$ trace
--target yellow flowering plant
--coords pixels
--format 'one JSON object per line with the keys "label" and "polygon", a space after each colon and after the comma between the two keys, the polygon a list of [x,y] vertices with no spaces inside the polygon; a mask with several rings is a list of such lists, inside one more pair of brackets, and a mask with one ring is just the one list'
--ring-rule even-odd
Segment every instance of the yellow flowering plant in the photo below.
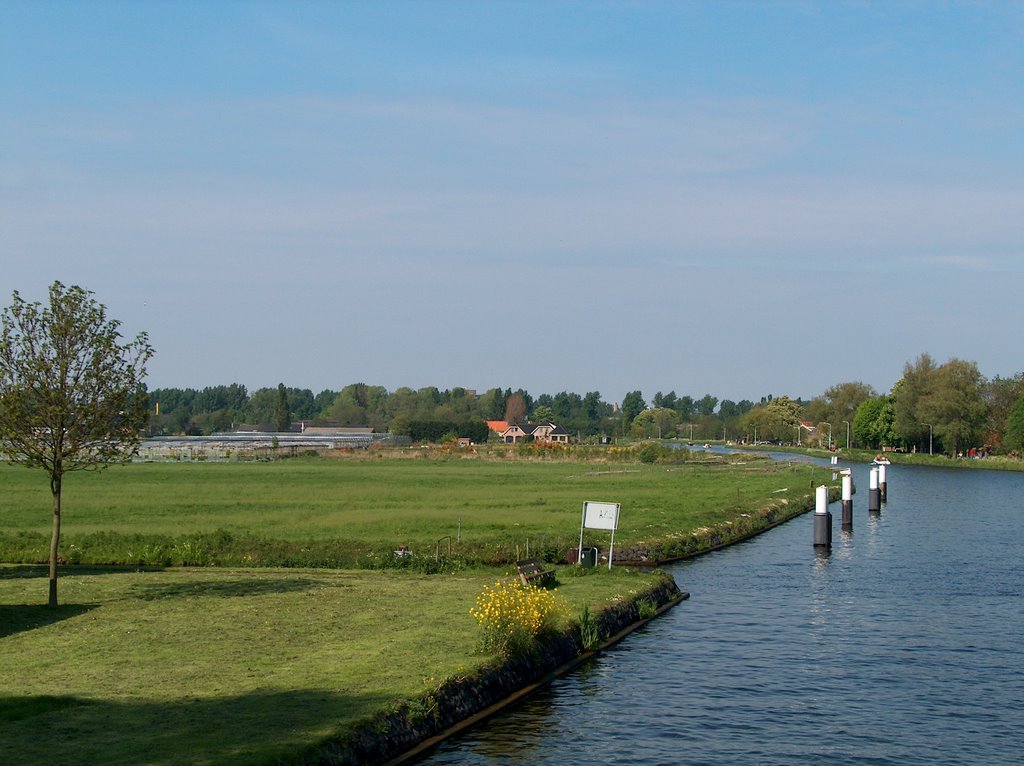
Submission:
{"label": "yellow flowering plant", "polygon": [[482,646],[483,652],[495,652],[507,657],[524,653],[530,649],[536,636],[547,628],[553,627],[554,620],[561,610],[561,601],[554,590],[548,590],[532,585],[524,585],[517,580],[503,580],[492,586],[486,586],[476,600],[476,606],[469,611],[483,630]]}

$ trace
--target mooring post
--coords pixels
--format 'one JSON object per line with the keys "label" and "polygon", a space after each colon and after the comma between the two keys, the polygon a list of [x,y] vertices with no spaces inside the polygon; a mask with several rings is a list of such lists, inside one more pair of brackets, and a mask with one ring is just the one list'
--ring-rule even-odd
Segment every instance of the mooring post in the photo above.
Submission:
{"label": "mooring post", "polygon": [[852,530],[853,523],[852,500],[852,477],[848,472],[842,476],[842,528],[845,530]]}
{"label": "mooring post", "polygon": [[824,484],[816,488],[816,505],[814,517],[814,546],[830,548],[832,539],[831,525],[832,518],[828,510],[828,488]]}
{"label": "mooring post", "polygon": [[868,501],[868,510],[870,514],[876,514],[880,513],[880,493],[878,477],[879,475],[878,466],[873,466],[870,470],[869,480]]}
{"label": "mooring post", "polygon": [[881,463],[878,467],[879,471],[879,480],[880,502],[887,502],[887,492],[886,469],[886,465]]}

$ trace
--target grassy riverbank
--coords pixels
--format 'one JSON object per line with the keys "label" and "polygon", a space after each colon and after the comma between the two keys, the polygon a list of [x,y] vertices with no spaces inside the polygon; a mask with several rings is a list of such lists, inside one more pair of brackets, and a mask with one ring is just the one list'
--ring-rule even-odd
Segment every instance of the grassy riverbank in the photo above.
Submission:
{"label": "grassy riverbank", "polygon": [[[0,681],[0,762],[24,764],[59,762],[69,764],[245,764],[286,762],[318,742],[344,735],[352,726],[404,701],[419,699],[446,679],[469,673],[489,659],[475,652],[480,636],[468,610],[484,585],[494,582],[494,573],[442,576],[361,571],[185,569],[140,572],[79,569],[68,572],[62,580],[63,606],[53,610],[39,604],[46,573],[31,567],[0,567],[0,642],[5,666]],[[572,576],[560,570],[558,594],[566,606],[562,624],[569,624],[586,604],[592,609],[630,597],[653,578],[621,569],[589,571],[586,576]]]}
{"label": "grassy riverbank", "polygon": [[[69,476],[64,484],[62,557],[70,563],[134,565],[319,566],[334,568],[411,566],[431,572],[440,547],[449,567],[507,564],[526,549],[551,561],[561,560],[578,541],[582,502],[588,499],[622,503],[616,547],[623,550],[678,543],[679,536],[713,528],[769,504],[803,505],[814,484],[831,480],[824,468],[775,464],[756,458],[729,465],[443,460],[331,460],[314,458],[243,464],[137,464]],[[51,502],[43,474],[5,465],[0,470],[4,491],[4,526],[0,534],[0,562],[37,563],[47,561]],[[607,535],[588,533],[585,544],[606,547]],[[394,550],[406,545],[415,555],[396,559]],[[450,535],[453,557],[446,557]]]}
{"label": "grassy riverbank", "polygon": [[[182,763],[243,764],[291,761],[326,741],[337,742],[391,711],[430,717],[434,690],[461,693],[451,679],[473,675],[496,659],[478,652],[480,633],[468,611],[483,588],[510,574],[517,548],[558,561],[577,542],[583,500],[618,501],[623,507],[615,548],[667,558],[712,548],[806,509],[814,485],[830,480],[826,469],[739,458],[739,464],[634,463],[301,458],[265,464],[138,464],[70,477],[65,484],[63,555],[77,564],[61,567],[60,608],[46,609],[46,570],[29,562],[45,561],[50,502],[44,475],[19,468],[0,466],[5,495],[0,565],[0,643],[6,671],[0,679],[0,763],[79,763],[169,764]],[[657,574],[558,567],[562,627],[571,627],[584,607],[610,613],[659,584]],[[461,522],[462,542],[435,558],[438,538],[457,534]],[[607,547],[607,533],[588,533],[587,543]],[[86,562],[132,565],[131,569],[85,566]],[[395,556],[399,545],[409,546],[414,556]]]}

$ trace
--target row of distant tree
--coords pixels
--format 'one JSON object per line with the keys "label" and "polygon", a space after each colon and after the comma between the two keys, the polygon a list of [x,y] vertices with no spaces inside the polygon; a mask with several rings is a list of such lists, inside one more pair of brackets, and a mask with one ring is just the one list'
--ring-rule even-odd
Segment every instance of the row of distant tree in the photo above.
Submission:
{"label": "row of distant tree", "polygon": [[927,353],[906,364],[903,376],[890,392],[882,394],[863,382],[841,382],[810,401],[769,395],[755,402],[657,392],[648,403],[640,390],[628,392],[619,404],[606,401],[597,390],[582,395],[566,391],[535,396],[524,390],[492,388],[480,394],[460,387],[441,391],[436,387],[387,389],[362,383],[317,393],[283,385],[249,391],[241,384],[192,389],[165,388],[149,391],[151,434],[207,434],[235,429],[290,430],[296,422],[347,427],[372,427],[375,431],[417,436],[445,431],[439,424],[452,423],[451,434],[475,422],[502,420],[514,423],[553,421],[580,439],[608,436],[816,443],[826,446],[893,447],[954,454],[973,448],[1004,452],[1024,449],[1024,372],[1008,378],[985,379],[974,362],[953,359],[939,366]]}
{"label": "row of distant tree", "polygon": [[627,393],[620,404],[605,401],[600,392],[543,394],[534,396],[525,390],[492,388],[480,394],[463,388],[440,390],[436,387],[387,389],[362,383],[350,384],[339,391],[325,390],[315,395],[311,390],[280,386],[249,391],[238,383],[197,389],[166,388],[149,391],[151,434],[208,434],[242,428],[287,430],[300,420],[310,425],[334,425],[344,427],[372,427],[375,431],[410,434],[410,423],[437,422],[459,423],[500,420],[516,423],[553,421],[580,437],[642,432],[645,410],[663,410],[672,412],[674,423],[694,424],[695,432],[709,439],[723,421],[733,420],[755,406],[751,401],[734,402],[707,395],[700,398],[657,392],[649,405],[639,390]]}

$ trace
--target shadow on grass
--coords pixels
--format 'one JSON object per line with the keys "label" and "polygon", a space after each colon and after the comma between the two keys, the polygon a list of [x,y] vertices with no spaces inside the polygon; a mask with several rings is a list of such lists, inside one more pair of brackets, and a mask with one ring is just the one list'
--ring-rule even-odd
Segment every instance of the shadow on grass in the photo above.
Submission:
{"label": "shadow on grass", "polygon": [[0,604],[0,639],[20,632],[41,628],[86,613],[100,605],[97,604],[68,604],[51,607],[44,604],[8,605]]}
{"label": "shadow on grass", "polygon": [[89,701],[69,696],[61,696],[44,695],[31,697],[0,697],[0,723],[19,721],[41,715],[80,705],[89,704]]}
{"label": "shadow on grass", "polygon": [[[119,574],[143,571],[150,572],[165,571],[165,567],[106,566],[92,565],[81,565],[59,564],[58,569],[58,578],[66,576],[86,576]],[[48,578],[49,573],[48,564],[23,564],[19,565],[0,565],[0,580],[7,579],[15,579]]]}
{"label": "shadow on grass", "polygon": [[301,577],[262,576],[255,574],[251,577],[233,577],[229,579],[213,577],[175,582],[146,583],[135,586],[131,592],[134,596],[143,600],[153,600],[171,598],[188,598],[199,596],[244,597],[258,595],[303,592],[325,585],[324,581],[313,578]]}
{"label": "shadow on grass", "polygon": [[28,579],[38,577],[48,577],[48,569],[47,565],[10,565],[0,566],[0,579]]}
{"label": "shadow on grass", "polygon": [[347,695],[325,690],[293,690],[285,691],[258,691],[243,695],[218,698],[128,701],[44,696],[0,696],[0,720],[5,732],[0,742],[0,763],[52,763],[58,741],[61,764],[151,764],[155,766],[186,763],[223,764],[283,763],[299,761],[347,721],[363,718],[387,704],[387,698],[371,695]]}

